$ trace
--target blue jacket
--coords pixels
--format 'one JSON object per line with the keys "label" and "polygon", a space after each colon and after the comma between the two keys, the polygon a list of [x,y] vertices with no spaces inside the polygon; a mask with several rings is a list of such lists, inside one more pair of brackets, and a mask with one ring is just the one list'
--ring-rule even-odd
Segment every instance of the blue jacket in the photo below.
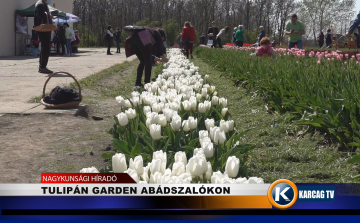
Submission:
{"label": "blue jacket", "polygon": [[360,25],[360,10],[359,13],[358,12],[357,17],[353,22],[351,26],[348,31],[349,34],[350,32],[350,34],[354,32],[356,28]]}
{"label": "blue jacket", "polygon": [[262,41],[260,40],[266,36],[265,30],[262,30],[260,33],[259,38],[259,42]]}

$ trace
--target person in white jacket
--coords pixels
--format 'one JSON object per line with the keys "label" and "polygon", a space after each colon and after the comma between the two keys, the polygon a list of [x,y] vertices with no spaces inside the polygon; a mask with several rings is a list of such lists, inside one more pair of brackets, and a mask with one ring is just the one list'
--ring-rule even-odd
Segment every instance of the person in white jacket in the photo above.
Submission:
{"label": "person in white jacket", "polygon": [[64,23],[65,28],[66,26],[65,31],[66,42],[67,54],[68,56],[72,56],[71,41],[72,43],[72,34],[71,29],[68,23]]}
{"label": "person in white jacket", "polygon": [[229,27],[227,26],[222,29],[220,31],[216,37],[216,41],[220,48],[222,48],[222,40],[228,32],[229,31]]}
{"label": "person in white jacket", "polygon": [[107,29],[106,38],[108,45],[107,55],[112,55],[110,51],[110,50],[112,43],[113,37],[113,33],[111,31],[112,26],[110,25],[108,25]]}

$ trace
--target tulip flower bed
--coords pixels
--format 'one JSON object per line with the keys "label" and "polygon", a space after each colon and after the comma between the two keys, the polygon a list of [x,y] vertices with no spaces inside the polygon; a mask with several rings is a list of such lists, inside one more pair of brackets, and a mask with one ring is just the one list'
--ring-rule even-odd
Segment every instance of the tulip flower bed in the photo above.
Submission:
{"label": "tulip flower bed", "polygon": [[[115,123],[109,133],[113,136],[116,152],[105,152],[102,157],[110,160],[110,165],[99,172],[128,173],[136,182],[145,183],[264,183],[261,178],[253,177],[247,178],[246,153],[254,148],[254,145],[243,144],[239,142],[246,132],[236,128],[227,107],[228,102],[226,98],[219,97],[215,87],[208,82],[208,75],[203,77],[198,73],[199,69],[186,59],[179,49],[172,49],[168,52],[171,58],[164,66],[163,72],[157,77],[156,81],[145,85],[143,91],[133,92],[128,99],[121,96],[116,98],[121,112],[114,119]],[[85,168],[80,172],[98,172],[97,168]]]}
{"label": "tulip flower bed", "polygon": [[249,52],[242,52],[242,48],[234,50],[208,49],[204,47],[196,48],[196,54],[204,60],[221,71],[229,73],[229,77],[233,79],[236,84],[240,84],[249,89],[257,89],[265,98],[271,108],[280,113],[291,112],[293,121],[297,124],[307,126],[307,131],[316,130],[326,133],[331,134],[341,147],[346,148],[351,151],[360,146],[360,105],[359,100],[360,90],[359,86],[360,82],[359,76],[360,70],[360,66],[355,58],[349,60],[344,62],[341,58],[336,58],[340,55],[327,54],[313,55],[318,57],[317,60],[305,56],[303,52],[299,56],[300,51],[279,49],[275,60],[269,58],[251,57]]}

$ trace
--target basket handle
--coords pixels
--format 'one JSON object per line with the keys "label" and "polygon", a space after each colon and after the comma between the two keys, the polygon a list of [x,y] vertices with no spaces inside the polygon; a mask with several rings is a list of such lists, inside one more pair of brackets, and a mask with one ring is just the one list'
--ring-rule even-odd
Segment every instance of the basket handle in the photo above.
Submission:
{"label": "basket handle", "polygon": [[81,88],[79,83],[74,76],[67,72],[59,71],[61,72],[56,72],[49,76],[49,77],[46,81],[43,88],[43,94],[42,98],[44,99],[45,97],[45,93],[47,84],[52,77],[58,74],[62,73],[67,75],[73,78],[78,87],[79,91],[79,97],[81,101],[82,99]]}

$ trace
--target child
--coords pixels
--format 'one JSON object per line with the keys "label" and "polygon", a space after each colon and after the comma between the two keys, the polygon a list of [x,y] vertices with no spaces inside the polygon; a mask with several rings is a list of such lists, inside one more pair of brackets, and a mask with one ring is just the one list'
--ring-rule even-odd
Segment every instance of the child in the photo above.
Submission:
{"label": "child", "polygon": [[272,58],[275,58],[276,56],[275,52],[272,48],[270,40],[268,37],[265,37],[261,39],[260,44],[261,45],[258,49],[256,53],[256,56],[262,57],[263,56],[272,56]]}

